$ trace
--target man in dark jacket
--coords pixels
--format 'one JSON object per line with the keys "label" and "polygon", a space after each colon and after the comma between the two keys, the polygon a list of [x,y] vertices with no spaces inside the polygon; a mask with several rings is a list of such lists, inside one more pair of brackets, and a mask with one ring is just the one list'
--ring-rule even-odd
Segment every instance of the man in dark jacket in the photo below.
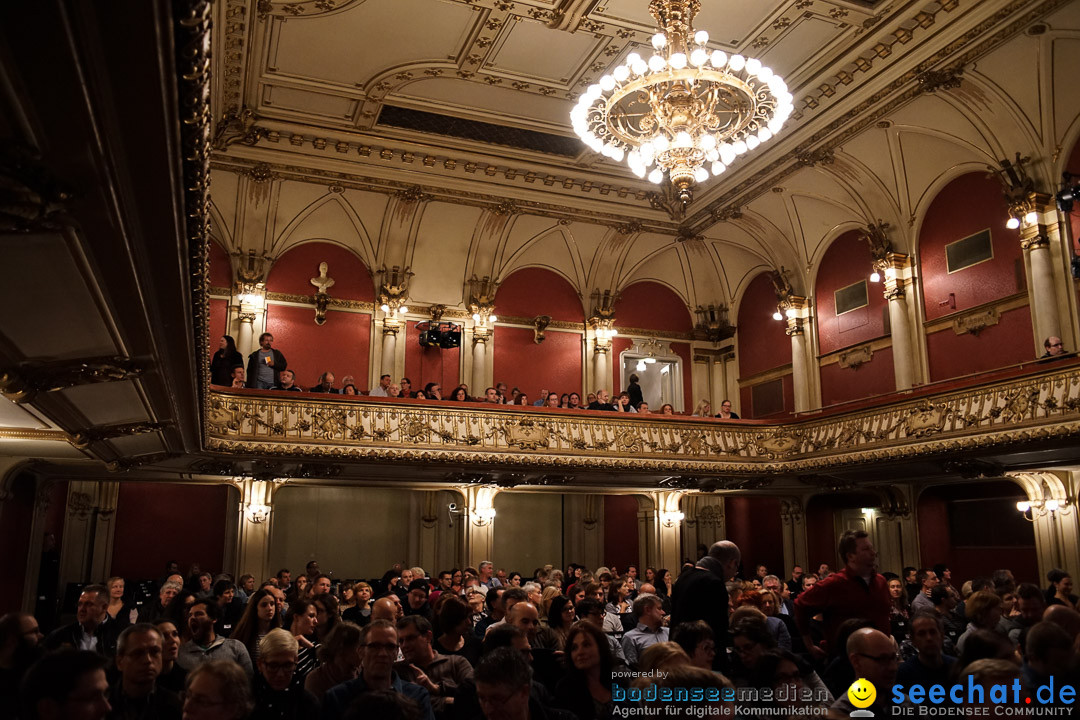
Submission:
{"label": "man in dark jacket", "polygon": [[120,673],[120,679],[112,689],[110,700],[113,710],[109,718],[153,718],[157,720],[180,720],[182,713],[181,701],[175,693],[157,686],[156,681],[162,670],[163,638],[156,628],[149,624],[136,624],[128,627],[120,634],[117,645],[116,666]]}
{"label": "man in dark jacket", "polygon": [[115,656],[117,638],[116,623],[111,621],[107,614],[108,598],[108,589],[101,585],[89,585],[84,588],[79,598],[75,622],[58,628],[49,635],[45,642],[45,648],[52,650],[70,646],[77,649],[94,651],[108,658]]}
{"label": "man in dark jacket", "polygon": [[726,653],[720,650],[728,645],[728,612],[729,600],[725,582],[735,576],[741,559],[741,552],[735,543],[728,541],[719,541],[712,545],[707,555],[701,558],[694,568],[687,570],[680,575],[672,590],[672,609],[671,626],[675,627],[682,623],[698,620],[704,620],[712,629],[718,650],[714,664],[715,669],[722,670]]}
{"label": "man in dark jacket", "polygon": [[274,340],[272,333],[262,333],[259,338],[260,348],[249,355],[247,366],[247,388],[270,389],[280,384],[280,372],[286,369],[287,363],[285,356],[279,351],[271,347]]}

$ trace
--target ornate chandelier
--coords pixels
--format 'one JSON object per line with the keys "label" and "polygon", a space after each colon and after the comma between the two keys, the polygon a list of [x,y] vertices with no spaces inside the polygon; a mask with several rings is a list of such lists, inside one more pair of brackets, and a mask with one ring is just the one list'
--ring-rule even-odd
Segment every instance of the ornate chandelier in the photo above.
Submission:
{"label": "ornate chandelier", "polygon": [[793,111],[793,98],[782,79],[758,60],[707,49],[708,32],[693,30],[692,20],[700,9],[700,0],[651,0],[649,10],[661,30],[651,38],[655,53],[646,60],[636,53],[584,92],[570,115],[576,134],[595,151],[620,162],[625,159],[635,175],[660,184],[666,174],[682,202],[690,203],[695,185],[721,173],[741,155],[774,137]]}

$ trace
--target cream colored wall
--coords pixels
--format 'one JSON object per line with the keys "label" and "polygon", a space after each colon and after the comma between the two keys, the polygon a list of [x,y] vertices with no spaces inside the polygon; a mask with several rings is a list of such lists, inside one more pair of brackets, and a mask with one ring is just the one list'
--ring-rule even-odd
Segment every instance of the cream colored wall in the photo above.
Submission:
{"label": "cream colored wall", "polygon": [[494,526],[493,561],[497,567],[517,571],[530,576],[535,568],[550,563],[560,567],[562,560],[563,547],[562,536],[562,495],[556,494],[501,492],[494,498],[494,506],[497,513]]}

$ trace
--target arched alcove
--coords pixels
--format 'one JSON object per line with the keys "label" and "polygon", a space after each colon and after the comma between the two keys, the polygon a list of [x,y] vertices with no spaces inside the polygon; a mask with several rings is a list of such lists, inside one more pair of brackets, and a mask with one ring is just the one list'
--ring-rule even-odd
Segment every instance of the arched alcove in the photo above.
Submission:
{"label": "arched alcove", "polygon": [[743,417],[759,418],[786,413],[794,410],[794,397],[791,366],[791,341],[786,332],[787,323],[771,318],[778,305],[769,272],[759,273],[748,285],[740,302],[737,322],[738,332],[736,336]]}
{"label": "arched alcove", "polygon": [[619,359],[621,354],[631,348],[636,340],[630,335],[635,329],[644,330],[648,336],[659,336],[663,345],[670,345],[670,355],[680,358],[683,390],[683,408],[693,409],[690,342],[682,340],[669,340],[663,338],[690,334],[695,324],[685,302],[674,290],[663,284],[651,281],[640,281],[624,288],[614,306],[616,328],[622,328],[621,334],[613,339],[611,352],[614,389],[625,389],[629,381],[628,376],[624,378]]}

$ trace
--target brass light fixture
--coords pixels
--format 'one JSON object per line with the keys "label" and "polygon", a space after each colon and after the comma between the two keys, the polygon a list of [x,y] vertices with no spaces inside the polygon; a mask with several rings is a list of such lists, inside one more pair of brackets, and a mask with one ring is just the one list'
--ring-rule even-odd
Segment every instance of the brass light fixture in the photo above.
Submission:
{"label": "brass light fixture", "polygon": [[793,98],[783,80],[758,60],[707,49],[708,32],[693,30],[693,19],[701,7],[700,0],[651,0],[649,10],[660,28],[651,40],[655,53],[646,59],[632,52],[623,63],[586,90],[571,113],[574,130],[591,149],[619,162],[625,160],[636,175],[658,184],[667,176],[683,204],[691,202],[695,186],[724,171],[737,157],[774,137],[793,111]]}

